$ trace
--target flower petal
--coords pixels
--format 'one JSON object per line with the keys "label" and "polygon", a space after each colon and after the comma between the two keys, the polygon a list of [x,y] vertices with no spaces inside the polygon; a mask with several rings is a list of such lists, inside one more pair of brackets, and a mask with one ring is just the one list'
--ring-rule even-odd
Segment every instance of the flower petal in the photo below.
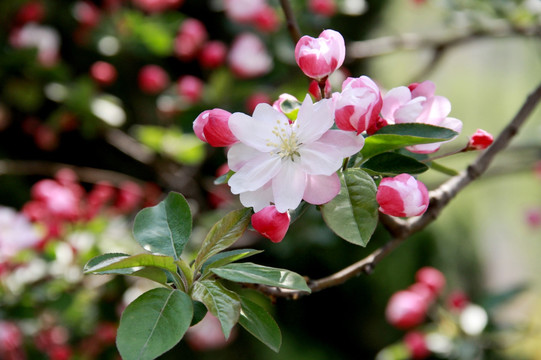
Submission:
{"label": "flower petal", "polygon": [[239,197],[241,203],[246,207],[253,207],[255,213],[270,205],[273,201],[273,194],[271,184],[271,182],[269,182],[262,187],[254,191],[249,191],[241,193]]}
{"label": "flower petal", "polygon": [[331,99],[324,99],[314,104],[313,104],[309,95],[307,94],[299,110],[297,119],[293,125],[296,130],[297,137],[300,143],[307,144],[317,140],[328,130],[330,129],[334,122],[334,107]]}
{"label": "flower petal", "polygon": [[338,194],[340,190],[340,180],[337,174],[333,172],[333,174],[329,176],[321,175],[307,175],[307,182],[303,198],[306,202],[317,205],[323,204],[328,202],[334,198]]}
{"label": "flower petal", "polygon": [[261,154],[265,154],[250,147],[242,143],[237,143],[230,147],[227,153],[228,165],[231,170],[235,171],[239,171],[241,167],[257,156],[261,156]]}
{"label": "flower petal", "polygon": [[280,143],[273,131],[275,126],[282,124],[289,124],[287,117],[273,108],[268,104],[261,103],[257,106],[252,117],[238,112],[231,115],[229,119],[229,127],[233,134],[243,143],[262,152],[270,152]]}
{"label": "flower petal", "polygon": [[261,153],[260,155],[256,156],[246,163],[230,178],[228,183],[230,186],[233,194],[238,194],[243,192],[256,190],[273,178],[280,170],[280,166],[281,162],[279,158],[266,153]]}
{"label": "flower petal", "polygon": [[276,209],[280,212],[284,212],[290,209],[295,209],[301,202],[305,189],[307,175],[299,166],[291,161],[283,161],[279,173],[273,178],[272,187]]}

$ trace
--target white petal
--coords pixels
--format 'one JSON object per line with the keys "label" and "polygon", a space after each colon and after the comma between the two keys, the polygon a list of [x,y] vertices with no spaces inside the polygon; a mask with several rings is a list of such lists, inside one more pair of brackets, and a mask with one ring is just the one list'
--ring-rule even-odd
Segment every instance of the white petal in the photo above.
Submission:
{"label": "white petal", "polygon": [[317,140],[328,130],[331,128],[334,122],[334,107],[331,99],[324,99],[312,105],[312,101],[309,95],[307,94],[299,110],[297,119],[294,124],[297,136],[300,143],[307,144]]}
{"label": "white petal", "polygon": [[273,178],[272,187],[276,209],[280,212],[284,212],[290,209],[295,209],[301,202],[305,190],[307,174],[296,164],[287,160],[282,162],[282,166],[279,173]]}
{"label": "white petal", "polygon": [[287,117],[274,109],[269,104],[259,104],[256,108],[252,117],[242,113],[235,113],[230,116],[229,121],[229,127],[233,134],[243,143],[262,152],[270,152],[276,147],[279,142],[276,136],[273,132],[277,125],[289,124]]}
{"label": "white petal", "polygon": [[228,165],[231,170],[235,171],[239,171],[241,167],[251,160],[256,157],[261,156],[262,152],[256,150],[242,143],[236,143],[229,149],[227,153]]}
{"label": "white petal", "polygon": [[229,179],[228,184],[230,185],[232,194],[237,194],[248,191],[253,191],[258,189],[261,187],[276,175],[280,170],[280,166],[281,162],[279,158],[266,153],[261,153],[261,154],[253,158],[245,164]]}
{"label": "white petal", "polygon": [[273,201],[273,194],[271,184],[269,181],[267,184],[257,190],[253,191],[244,192],[240,194],[239,198],[241,203],[246,207],[253,207],[255,213],[270,205]]}

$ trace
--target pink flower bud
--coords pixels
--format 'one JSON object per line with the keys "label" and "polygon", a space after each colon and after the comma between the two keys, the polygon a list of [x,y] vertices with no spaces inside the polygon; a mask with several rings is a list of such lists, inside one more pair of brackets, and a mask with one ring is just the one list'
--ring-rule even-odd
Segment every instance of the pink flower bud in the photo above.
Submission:
{"label": "pink flower bud", "polygon": [[270,71],[273,65],[272,59],[268,53],[264,44],[257,36],[251,33],[243,33],[236,38],[232,44],[228,59],[230,67],[234,74],[241,78],[252,78],[264,75]]}
{"label": "pink flower bud", "polygon": [[402,217],[417,216],[423,214],[428,207],[429,201],[428,190],[424,184],[408,174],[401,174],[392,178],[388,177],[382,179],[378,188],[376,199],[380,206],[379,210],[383,213],[388,215]]}
{"label": "pink flower bud", "polygon": [[263,103],[270,104],[273,102],[272,101],[268,94],[261,92],[256,92],[248,97],[245,104],[246,109],[248,114],[252,114],[258,104]]}
{"label": "pink flower bud", "polygon": [[478,130],[470,137],[469,142],[467,146],[467,149],[472,150],[481,150],[485,149],[491,145],[494,139],[492,135],[484,130],[480,129],[476,129]]}
{"label": "pink flower bud", "polygon": [[420,324],[424,321],[428,307],[428,305],[424,300],[422,296],[414,292],[406,290],[395,292],[390,298],[385,311],[386,320],[392,325],[400,329],[407,329]]}
{"label": "pink flower bud", "polygon": [[136,209],[141,202],[143,197],[143,192],[141,187],[136,183],[128,180],[121,183],[119,187],[119,191],[114,206],[117,211],[121,213],[128,213]]}
{"label": "pink flower bud", "polygon": [[246,24],[252,22],[257,15],[259,13],[264,10],[267,5],[265,0],[224,0],[225,13],[230,19],[234,21],[242,24]]}
{"label": "pink flower bud", "polygon": [[253,228],[265,237],[276,243],[281,242],[288,230],[290,222],[290,216],[287,211],[283,213],[278,212],[274,205],[272,205],[264,208],[252,216],[251,221]]}
{"label": "pink flower bud", "polygon": [[214,147],[222,147],[229,146],[239,141],[233,134],[229,128],[229,118],[231,114],[227,111],[216,108],[215,109],[203,111],[194,121],[193,126],[194,132],[198,138]]}
{"label": "pink flower bud", "polygon": [[415,283],[408,287],[408,290],[413,292],[421,296],[426,303],[429,304],[433,303],[436,298],[436,294],[433,291],[427,284],[419,282],[415,282]]}
{"label": "pink flower bud", "polygon": [[313,13],[327,17],[329,17],[333,16],[336,12],[336,4],[335,0],[309,0],[308,5],[309,8]]}
{"label": "pink flower bud", "polygon": [[203,81],[196,77],[191,75],[186,75],[178,79],[177,85],[177,91],[180,96],[186,99],[190,103],[197,103],[201,99],[203,91],[204,86]]}
{"label": "pink flower bud", "polygon": [[342,88],[342,92],[333,94],[333,99],[335,103],[335,120],[338,128],[347,131],[355,131],[359,134],[370,129],[375,129],[379,116],[382,105],[382,97],[378,87],[368,76],[362,76],[358,78],[347,78],[343,83]]}
{"label": "pink flower bud", "polygon": [[450,294],[449,295],[447,299],[447,304],[450,310],[457,312],[461,312],[470,302],[469,297],[462,291],[456,290],[458,291],[454,291]]}
{"label": "pink flower bud", "polygon": [[156,94],[160,92],[165,89],[168,85],[170,80],[168,75],[163,68],[157,65],[147,65],[140,69],[138,76],[138,82],[140,90],[148,94]]}
{"label": "pink flower bud", "polygon": [[253,22],[258,29],[263,32],[273,32],[277,30],[280,22],[279,18],[276,12],[271,6],[266,6],[256,14],[253,20]]}
{"label": "pink flower bud", "polygon": [[427,347],[424,334],[418,331],[409,331],[404,337],[404,343],[409,350],[411,359],[416,360],[421,360],[426,358],[430,355],[430,351]]}
{"label": "pink flower bud", "polygon": [[199,54],[199,61],[200,65],[204,68],[212,69],[221,66],[225,62],[227,54],[227,48],[225,44],[220,41],[216,40],[207,42],[202,48]]}
{"label": "pink flower bud", "polygon": [[[324,96],[322,96],[321,89],[320,89],[318,81],[314,80],[312,80],[309,85],[309,87],[308,91],[314,98],[317,101],[321,100]],[[327,79],[325,82],[324,93],[328,95],[331,91],[331,85],[329,80]]]}
{"label": "pink flower bud", "polygon": [[90,70],[90,74],[93,79],[99,84],[105,86],[112,85],[110,84],[114,83],[117,77],[117,72],[115,67],[109,63],[102,61],[97,61],[91,66]]}
{"label": "pink flower bud", "polygon": [[92,27],[96,26],[99,22],[100,18],[100,11],[98,7],[94,4],[88,1],[77,1],[74,5],[73,12],[76,19],[80,24],[86,27]]}
{"label": "pink flower bud", "polygon": [[541,227],[541,209],[539,208],[532,208],[527,210],[525,215],[527,224],[531,227],[534,228]]}
{"label": "pink flower bud", "polygon": [[191,18],[184,20],[180,27],[174,43],[174,51],[177,57],[184,61],[189,61],[196,57],[203,45],[207,39],[208,35],[205,25],[200,21],[194,18]]}
{"label": "pink flower bud", "polygon": [[16,22],[22,25],[31,22],[38,23],[42,21],[45,16],[45,9],[43,3],[40,1],[31,1],[24,4],[18,11],[16,15]]}
{"label": "pink flower bud", "polygon": [[295,58],[297,63],[305,75],[318,81],[330,75],[343,64],[345,57],[345,44],[344,39],[339,32],[332,30],[324,30],[317,39],[309,36],[303,36],[296,45],[295,50]]}
{"label": "pink flower bud", "polygon": [[157,13],[176,8],[182,4],[184,0],[132,0],[135,6],[149,13]]}
{"label": "pink flower bud", "polygon": [[282,93],[284,94],[279,95],[278,99],[273,102],[272,104],[273,108],[277,110],[278,111],[283,113],[282,107],[282,103],[285,101],[299,102],[300,105],[300,103],[297,98],[292,95],[286,93]]}
{"label": "pink flower bud", "polygon": [[445,286],[446,282],[445,276],[438,270],[432,267],[423,267],[416,272],[415,278],[417,282],[422,283],[427,285],[435,295],[440,294]]}

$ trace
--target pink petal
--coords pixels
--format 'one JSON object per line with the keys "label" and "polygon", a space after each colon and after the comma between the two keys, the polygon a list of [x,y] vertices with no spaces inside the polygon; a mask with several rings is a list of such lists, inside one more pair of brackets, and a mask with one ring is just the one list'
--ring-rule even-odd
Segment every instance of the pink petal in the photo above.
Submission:
{"label": "pink petal", "polygon": [[333,173],[331,176],[319,175],[308,175],[306,186],[303,197],[306,202],[317,205],[326,203],[333,199],[339,192],[341,187],[339,178],[337,174]]}

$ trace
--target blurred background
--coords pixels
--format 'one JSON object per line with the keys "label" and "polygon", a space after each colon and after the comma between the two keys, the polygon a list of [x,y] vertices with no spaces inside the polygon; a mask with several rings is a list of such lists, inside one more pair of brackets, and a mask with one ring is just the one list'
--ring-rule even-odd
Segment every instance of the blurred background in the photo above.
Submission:
{"label": "blurred background", "polygon": [[[215,108],[251,113],[258,102],[272,103],[284,92],[303,99],[310,83],[295,64],[294,48],[279,1],[169,0],[14,0],[0,2],[0,359],[117,359],[115,332],[123,307],[153,285],[140,279],[81,274],[85,262],[103,252],[143,253],[131,235],[132,220],[139,209],[156,204],[171,190],[185,194],[194,215],[193,249],[214,223],[229,210],[242,206],[225,185],[214,185],[213,180],[224,172],[225,154],[221,148],[212,148],[193,135],[192,122],[203,110]],[[386,322],[385,309],[391,295],[414,284],[416,271],[423,266],[434,266],[446,276],[446,287],[423,325],[415,329],[424,336],[432,359],[541,359],[541,162],[541,113],[537,110],[483,177],[466,188],[427,229],[407,240],[368,276],[357,277],[340,286],[294,300],[260,298],[283,331],[282,349],[277,355],[239,327],[226,343],[211,321],[192,331],[162,359],[404,359],[414,356],[403,331]],[[462,148],[478,127],[497,136],[541,80],[541,0],[290,0],[302,34],[316,37],[324,28],[342,32],[347,44],[346,63],[330,80],[335,92],[347,76],[367,75],[379,84],[382,90],[432,79],[438,93],[452,102],[452,116],[464,121],[461,136],[442,147],[438,155]],[[384,228],[378,229],[365,249],[339,239],[325,226],[317,209],[311,208],[289,231],[283,242],[275,245],[250,230],[239,245],[265,250],[256,261],[265,265],[286,268],[317,280],[362,259],[390,239]],[[479,153],[468,152],[441,159],[442,165],[462,171]],[[450,176],[433,170],[419,176],[432,190]],[[462,315],[470,304],[477,310],[466,321]]]}

